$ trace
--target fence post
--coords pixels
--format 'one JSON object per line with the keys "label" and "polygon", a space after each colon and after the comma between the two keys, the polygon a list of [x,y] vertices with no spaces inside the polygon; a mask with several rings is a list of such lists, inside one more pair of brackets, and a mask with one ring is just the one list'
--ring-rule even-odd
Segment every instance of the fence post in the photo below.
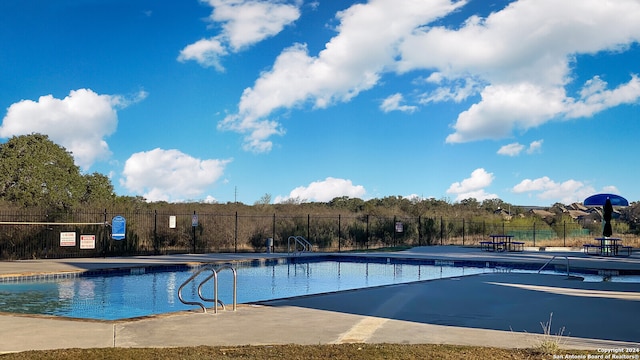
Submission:
{"label": "fence post", "polygon": [[533,245],[535,248],[536,234],[536,224],[534,221],[533,226]]}
{"label": "fence post", "polygon": [[421,240],[422,236],[421,231],[421,216],[418,216],[418,245],[421,246],[422,246]]}
{"label": "fence post", "polygon": [[441,246],[443,245],[443,241],[444,229],[443,217],[441,216],[440,230],[440,234]]}
{"label": "fence post", "polygon": [[369,247],[370,236],[369,229],[369,214],[367,214],[366,219],[366,248],[368,251]]}
{"label": "fence post", "polygon": [[103,239],[103,255],[106,259],[106,251],[108,235],[109,232],[107,228],[107,210],[105,207],[104,212],[104,230],[105,228]]}
{"label": "fence post", "polygon": [[[273,238],[275,243],[276,235],[276,215],[274,212],[273,216],[272,225],[272,240]],[[273,245],[274,247],[276,246],[274,245]],[[273,252],[273,249],[272,250]]]}
{"label": "fence post", "polygon": [[234,250],[237,254],[237,249],[238,231],[238,213],[236,210],[235,215],[235,220],[234,239]]}
{"label": "fence post", "polygon": [[196,211],[193,212],[192,225],[193,244],[193,252],[195,255],[196,251],[196,226],[194,226],[194,220],[196,216]]}
{"label": "fence post", "polygon": [[395,248],[396,244],[396,231],[395,226],[397,219],[395,215],[394,215],[392,227],[393,239],[393,245]]}
{"label": "fence post", "polygon": [[341,252],[341,214],[339,214],[338,217],[338,252]]}
{"label": "fence post", "polygon": [[466,245],[465,244],[465,220],[463,217],[462,222],[462,246]]}
{"label": "fence post", "polygon": [[157,209],[155,209],[154,212],[154,227],[153,238],[154,252],[157,256],[159,252],[159,250],[157,235]]}
{"label": "fence post", "polygon": [[566,247],[566,221],[564,221],[563,224],[563,246]]}

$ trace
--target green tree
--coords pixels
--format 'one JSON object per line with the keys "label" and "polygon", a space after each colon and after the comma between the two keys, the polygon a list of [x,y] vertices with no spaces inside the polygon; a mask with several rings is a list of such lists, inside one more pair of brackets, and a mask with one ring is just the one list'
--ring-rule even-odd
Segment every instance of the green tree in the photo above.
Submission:
{"label": "green tree", "polygon": [[85,193],[83,194],[82,201],[84,203],[95,205],[101,205],[105,203],[111,203],[116,197],[112,183],[108,177],[99,173],[95,172],[92,174],[83,175],[85,186]]}
{"label": "green tree", "polygon": [[70,152],[50,140],[47,135],[37,134],[32,134],[11,137],[6,143],[0,145],[0,198],[6,201],[22,207],[39,207],[45,210],[68,210],[82,202],[113,198],[113,188],[108,178],[99,174],[83,176],[76,165]]}

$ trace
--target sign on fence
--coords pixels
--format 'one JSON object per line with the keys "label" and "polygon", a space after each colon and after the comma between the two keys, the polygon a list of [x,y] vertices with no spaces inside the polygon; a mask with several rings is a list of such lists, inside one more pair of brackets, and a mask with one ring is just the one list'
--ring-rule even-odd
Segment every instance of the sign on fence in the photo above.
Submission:
{"label": "sign on fence", "polygon": [[117,215],[119,216],[115,216],[112,220],[112,238],[115,240],[123,240],[126,236],[126,221],[124,217]]}
{"label": "sign on fence", "polygon": [[96,236],[94,235],[81,235],[80,238],[80,249],[95,249],[95,242]]}
{"label": "sign on fence", "polygon": [[60,235],[60,246],[63,247],[72,247],[76,245],[76,233],[74,232],[61,232]]}

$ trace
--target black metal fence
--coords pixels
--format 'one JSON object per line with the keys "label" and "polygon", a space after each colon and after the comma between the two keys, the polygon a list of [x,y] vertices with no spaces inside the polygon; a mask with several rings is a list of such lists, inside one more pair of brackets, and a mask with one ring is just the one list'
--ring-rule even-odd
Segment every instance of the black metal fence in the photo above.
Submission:
{"label": "black metal fence", "polygon": [[[304,236],[318,251],[339,251],[373,249],[385,247],[459,244],[457,245],[476,245],[490,234],[509,234],[531,246],[543,246],[544,242],[550,240],[567,242],[571,238],[589,236],[589,231],[581,228],[578,224],[567,223],[552,227],[543,222],[529,226],[516,226],[506,221],[475,221],[443,218],[360,215],[297,215],[269,214],[259,215],[207,213],[166,213],[155,211],[113,212],[115,211],[78,212],[58,214],[37,214],[26,212],[0,213],[0,260],[50,258],[120,256],[183,253],[234,252],[266,252],[266,239],[272,238],[275,252],[286,252],[288,236]],[[122,216],[125,220],[123,229],[111,220],[117,216]],[[114,240],[114,232],[122,232],[122,240]]]}

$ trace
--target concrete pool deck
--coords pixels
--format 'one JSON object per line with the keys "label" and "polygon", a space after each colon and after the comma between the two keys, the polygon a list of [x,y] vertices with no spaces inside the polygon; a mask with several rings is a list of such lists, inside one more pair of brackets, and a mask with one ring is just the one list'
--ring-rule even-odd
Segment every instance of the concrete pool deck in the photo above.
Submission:
{"label": "concrete pool deck", "polygon": [[[551,333],[563,335],[555,338],[563,348],[594,350],[594,354],[603,349],[640,349],[640,284],[615,282],[585,282],[556,275],[548,275],[496,272],[485,274],[347,291],[265,302],[253,305],[239,305],[237,311],[226,310],[218,313],[183,312],[138,319],[114,321],[93,321],[66,319],[53,317],[0,314],[0,352],[66,348],[195,346],[199,345],[226,346],[280,344],[332,344],[352,342],[381,343],[427,343],[490,346],[513,348],[536,347],[544,338],[541,323],[548,322],[552,313]],[[346,253],[330,255],[346,256],[393,257],[461,262],[488,262],[492,264],[530,264],[535,267],[541,266],[553,256],[559,256],[552,264],[563,270],[568,256],[571,270],[607,271],[640,274],[640,254],[634,253],[629,257],[609,258],[585,255],[579,251],[527,251],[515,253],[488,253],[472,247],[432,246],[391,253]],[[106,269],[283,257],[288,254],[205,254],[111,258],[36,260],[0,262],[0,277]]]}

